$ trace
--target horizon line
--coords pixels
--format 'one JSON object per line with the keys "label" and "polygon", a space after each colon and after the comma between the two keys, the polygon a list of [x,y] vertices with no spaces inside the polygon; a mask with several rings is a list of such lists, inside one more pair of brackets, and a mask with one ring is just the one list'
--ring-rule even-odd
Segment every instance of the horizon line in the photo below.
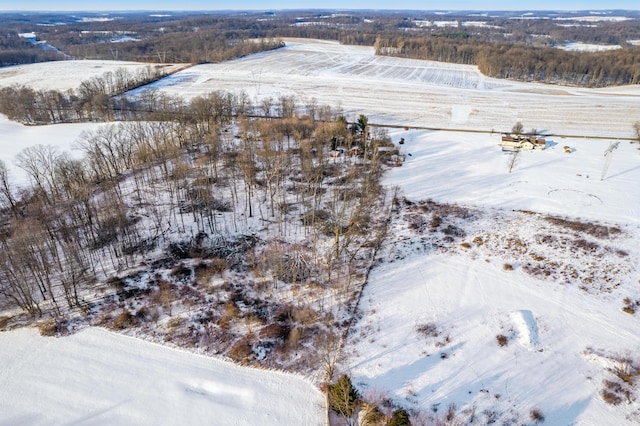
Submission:
{"label": "horizon line", "polygon": [[34,13],[45,12],[49,13],[54,12],[64,13],[71,12],[256,12],[279,11],[388,11],[392,12],[399,11],[422,12],[595,12],[602,12],[606,11],[611,12],[617,11],[638,12],[640,9],[611,8],[595,9],[597,8],[577,9],[474,9],[425,9],[403,8],[396,9],[392,8],[356,8],[257,8],[235,9],[0,9],[0,13],[11,12],[17,12],[22,13],[29,12]]}

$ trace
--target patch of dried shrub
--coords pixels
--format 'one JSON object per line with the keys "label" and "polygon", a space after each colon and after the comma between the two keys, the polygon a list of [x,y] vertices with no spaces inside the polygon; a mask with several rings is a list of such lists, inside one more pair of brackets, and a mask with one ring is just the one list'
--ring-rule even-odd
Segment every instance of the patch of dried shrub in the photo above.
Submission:
{"label": "patch of dried shrub", "polygon": [[556,226],[563,228],[569,229],[573,231],[585,233],[594,237],[601,239],[607,238],[622,233],[621,229],[615,226],[601,225],[596,223],[583,221],[573,220],[552,216],[547,216],[543,219]]}

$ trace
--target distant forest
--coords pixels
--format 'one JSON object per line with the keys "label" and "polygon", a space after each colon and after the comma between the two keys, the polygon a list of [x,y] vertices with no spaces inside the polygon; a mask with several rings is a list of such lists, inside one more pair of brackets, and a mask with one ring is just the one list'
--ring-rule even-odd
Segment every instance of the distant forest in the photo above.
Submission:
{"label": "distant forest", "polygon": [[481,72],[490,77],[578,86],[597,87],[640,83],[640,48],[635,47],[599,52],[582,52],[566,51],[551,47],[534,47],[521,44],[495,43],[465,39],[427,36],[418,38],[398,36],[391,38],[378,38],[375,44],[376,54],[466,64],[477,65]]}
{"label": "distant forest", "polygon": [[[151,15],[147,13],[133,13],[110,16],[90,14],[72,16],[63,14],[0,14],[0,66],[73,58],[82,59],[125,60],[155,63],[195,63],[218,62],[280,47],[283,37],[315,38],[337,40],[341,43],[374,46],[377,54],[475,65],[487,76],[527,81],[595,87],[640,83],[640,12],[629,11],[579,18],[574,14],[552,12],[523,16],[515,13],[477,14],[437,14],[426,12],[359,11],[355,12],[280,11],[276,12],[210,13],[176,13]],[[577,52],[557,48],[569,43],[585,43],[614,46],[618,49],[596,52]],[[34,32],[37,38],[26,39],[24,34]]]}
{"label": "distant forest", "polygon": [[5,33],[0,36],[0,66],[4,66],[33,63],[58,60],[64,59],[62,54],[57,51],[43,49],[37,45],[30,42],[26,39],[20,36],[14,31],[9,33]]}

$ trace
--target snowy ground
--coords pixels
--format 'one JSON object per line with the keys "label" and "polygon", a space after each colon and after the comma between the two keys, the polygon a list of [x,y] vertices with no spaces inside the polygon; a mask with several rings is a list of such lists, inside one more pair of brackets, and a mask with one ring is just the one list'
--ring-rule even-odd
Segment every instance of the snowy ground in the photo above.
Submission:
{"label": "snowy ground", "polygon": [[[82,81],[101,76],[108,72],[114,72],[119,69],[125,69],[131,73],[136,73],[151,65],[146,63],[118,61],[90,60],[73,60],[71,61],[57,61],[7,67],[0,68],[0,87],[6,87],[14,85],[24,85],[29,86],[36,90],[54,90],[65,91],[69,89],[77,89]],[[182,65],[162,65],[168,73]]]}
{"label": "snowy ground", "polygon": [[[365,395],[383,394],[395,404],[425,412],[438,409],[444,412],[453,402],[461,412],[476,413],[478,424],[487,424],[493,416],[505,422],[513,418],[525,420],[530,409],[539,407],[550,425],[637,424],[638,405],[608,406],[599,396],[609,363],[601,357],[593,357],[588,348],[605,350],[612,354],[637,353],[640,343],[637,333],[638,320],[620,311],[620,302],[613,303],[586,296],[578,289],[533,279],[520,271],[505,272],[499,262],[465,256],[428,254],[413,256],[397,263],[383,265],[376,269],[364,294],[361,309],[364,315],[346,346],[350,351],[347,366],[354,382]],[[434,324],[437,329],[433,336],[420,333],[420,326]],[[511,339],[506,347],[499,347],[495,339],[500,333]]]}
{"label": "snowy ground", "polygon": [[563,46],[559,46],[560,49],[572,51],[585,52],[599,52],[613,50],[621,49],[623,47],[619,45],[614,45],[594,44],[578,42],[570,42],[572,43],[567,43]]}
{"label": "snowy ground", "polygon": [[[399,147],[408,156],[403,168],[394,169],[387,174],[387,183],[392,186],[400,185],[407,197],[414,200],[431,198],[443,202],[454,202],[469,205],[507,209],[522,209],[595,220],[640,224],[640,190],[635,183],[640,179],[640,152],[637,145],[623,140],[609,157],[605,175],[602,179],[608,159],[603,155],[613,141],[588,139],[547,138],[547,148],[543,151],[521,151],[511,174],[507,172],[509,155],[502,153],[499,146],[500,134],[473,134],[457,132],[401,131],[391,132],[396,143],[403,136],[406,143]],[[564,145],[573,149],[570,154],[564,152]]]}
{"label": "snowy ground", "polygon": [[95,328],[89,328],[65,338],[40,337],[36,329],[22,329],[0,334],[0,374],[2,385],[0,389],[0,425],[60,425],[80,424],[103,425],[131,424],[140,425],[246,425],[325,424],[324,397],[311,383],[299,377],[287,374],[240,367],[229,363],[169,348]]}
{"label": "snowy ground", "polygon": [[509,131],[515,122],[522,121],[527,131],[531,128],[558,134],[631,136],[633,122],[640,118],[640,86],[603,89],[587,89],[506,81],[485,77],[473,66],[375,56],[373,48],[360,46],[347,46],[329,41],[287,40],[285,48],[219,64],[196,65],[150,86],[168,93],[188,98],[217,90],[246,91],[252,101],[257,103],[263,98],[295,95],[301,104],[315,98],[319,104],[341,105],[350,120],[362,113],[368,115],[371,123],[397,124],[428,127]]}
{"label": "snowy ground", "polygon": [[[637,333],[638,318],[622,311],[624,297],[640,297],[638,261],[639,205],[640,154],[636,144],[622,143],[611,159],[607,175],[600,181],[608,141],[571,140],[572,154],[563,153],[564,141],[551,142],[544,152],[522,152],[512,173],[507,172],[506,157],[497,146],[498,139],[451,132],[397,132],[394,139],[405,137],[404,152],[412,154],[402,167],[387,172],[386,184],[400,187],[404,195],[413,202],[430,199],[443,203],[459,203],[472,212],[453,221],[463,236],[445,245],[440,230],[429,228],[429,215],[422,221],[414,215],[419,209],[404,209],[393,225],[382,263],[373,270],[359,306],[363,317],[349,335],[343,366],[363,393],[373,400],[385,400],[413,410],[443,413],[454,403],[460,419],[485,424],[496,419],[507,424],[531,420],[528,411],[537,407],[551,425],[635,424],[640,412],[640,404],[607,405],[600,396],[604,380],[611,380],[612,357],[629,355],[638,361],[640,338]],[[548,226],[547,213],[622,229],[620,235],[596,239],[578,231]],[[594,244],[585,249],[571,244],[586,239]],[[496,341],[498,335],[507,336],[508,344],[501,348]]]}
{"label": "snowy ground", "polygon": [[75,143],[84,131],[93,131],[106,124],[100,123],[85,123],[63,124],[44,126],[26,126],[8,120],[4,115],[0,114],[0,159],[4,161],[10,173],[10,182],[22,185],[28,183],[28,174],[15,165],[15,156],[25,148],[37,145],[53,145],[61,152],[65,152],[73,158],[78,158],[83,154],[75,148]]}

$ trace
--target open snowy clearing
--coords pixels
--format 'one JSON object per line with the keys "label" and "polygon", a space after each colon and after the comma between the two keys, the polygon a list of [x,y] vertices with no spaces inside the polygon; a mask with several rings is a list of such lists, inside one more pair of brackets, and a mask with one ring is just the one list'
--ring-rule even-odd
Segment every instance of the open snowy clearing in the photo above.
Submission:
{"label": "open snowy clearing", "polygon": [[595,15],[591,15],[587,16],[563,17],[554,18],[555,20],[560,21],[572,21],[595,22],[620,22],[628,20],[633,19],[628,17],[622,16],[615,16],[607,15],[609,16]]}
{"label": "open snowy clearing", "polygon": [[595,44],[576,42],[574,43],[568,43],[563,46],[559,46],[560,49],[572,51],[585,52],[599,52],[613,50],[621,49],[623,47],[619,45],[611,45]]}
{"label": "open snowy clearing", "polygon": [[[0,68],[0,87],[6,87],[14,85],[22,85],[29,86],[36,90],[54,90],[65,91],[71,89],[77,89],[82,81],[101,76],[108,72],[114,72],[119,69],[125,69],[132,74],[142,71],[147,67],[151,66],[155,68],[158,65],[145,63],[118,61],[90,60],[72,60],[70,61],[57,61]],[[181,65],[159,65],[167,72],[172,72],[185,66]]]}
{"label": "open snowy clearing", "polygon": [[319,104],[341,105],[350,120],[362,113],[366,114],[372,123],[397,124],[411,126],[508,131],[517,120],[523,122],[525,127],[558,134],[631,136],[633,123],[640,115],[640,87],[605,89],[588,89],[515,82],[484,77],[476,67],[400,58],[376,56],[372,47],[341,45],[337,42],[295,39],[286,41],[285,48],[219,64],[196,65],[149,86],[186,99],[217,90],[245,91],[255,103],[264,98],[295,95],[301,104],[315,98]]}
{"label": "open snowy clearing", "polygon": [[[602,175],[608,160],[604,155],[612,141],[604,140],[547,138],[547,148],[542,151],[521,151],[512,172],[508,172],[508,161],[511,157],[499,149],[500,135],[414,130],[407,131],[397,130],[391,133],[396,141],[402,136],[406,143],[400,146],[407,159],[403,166],[387,173],[385,182],[390,186],[400,186],[407,197],[413,200],[433,199],[440,202],[459,203],[470,206],[528,210],[585,219],[640,224],[640,190],[636,184],[640,178],[640,152],[637,145],[622,141],[609,157],[608,168],[602,181]],[[570,154],[564,152],[564,145],[573,149]]]}
{"label": "open snowy clearing", "polygon": [[[593,362],[588,348],[603,350],[611,354],[637,354],[640,342],[637,332],[637,319],[619,310],[620,306],[587,296],[574,288],[539,281],[517,271],[507,273],[499,262],[460,256],[426,254],[413,256],[397,263],[383,265],[374,270],[360,306],[363,316],[347,345],[347,368],[357,386],[366,395],[382,395],[395,403],[410,409],[445,412],[452,402],[468,418],[475,411],[478,424],[488,424],[492,418],[508,423],[509,419],[525,420],[530,409],[539,408],[549,424],[558,425],[634,425],[640,413],[637,404],[614,406],[607,405],[599,395],[603,379],[611,376],[599,362]],[[505,335],[509,342],[502,348],[496,341],[497,335]],[[421,333],[430,323],[436,330],[431,334]]]}
{"label": "open snowy clearing", "polygon": [[[635,424],[640,412],[638,404],[607,405],[600,397],[604,380],[611,380],[612,358],[630,356],[637,359],[640,348],[637,318],[622,311],[624,297],[638,298],[640,275],[638,268],[638,214],[640,191],[635,184],[640,177],[640,155],[635,144],[623,143],[613,152],[607,174],[601,179],[608,141],[571,140],[572,154],[562,151],[563,140],[549,141],[544,152],[521,152],[512,173],[507,170],[508,155],[500,153],[496,137],[450,132],[411,131],[394,131],[394,139],[405,138],[404,153],[411,153],[402,167],[388,171],[384,183],[401,188],[401,193],[413,202],[430,199],[443,203],[457,203],[475,209],[469,218],[456,221],[462,244],[454,242],[444,250],[433,229],[415,232],[406,222],[422,227],[419,221],[402,218],[394,221],[381,264],[373,270],[360,303],[362,317],[348,337],[343,368],[369,399],[391,402],[409,409],[443,413],[454,403],[460,418],[485,424],[498,420],[506,423],[527,421],[530,409],[539,409],[550,425]],[[547,228],[545,214],[593,221],[606,226],[620,226],[625,237],[600,239],[588,250],[543,243],[548,240],[574,238],[572,231]],[[622,256],[588,252],[599,244],[615,246]],[[496,340],[500,334],[506,339],[503,347]]]}
{"label": "open snowy clearing", "polygon": [[324,397],[311,383],[299,377],[282,373],[245,368],[218,360],[158,345],[95,328],[88,328],[66,338],[40,337],[36,329],[22,329],[0,334],[0,358],[2,385],[0,389],[0,425],[45,425],[78,424],[105,425],[180,425],[283,425],[288,424],[323,425],[325,420]]}
{"label": "open snowy clearing", "polygon": [[0,114],[0,157],[5,163],[9,171],[11,182],[21,185],[27,184],[29,179],[27,173],[15,165],[15,156],[25,148],[37,145],[51,145],[57,148],[59,152],[65,152],[73,158],[80,158],[82,153],[75,148],[75,144],[82,132],[93,131],[106,124],[102,123],[84,123],[60,124],[45,126],[26,126],[8,120],[4,115]]}

